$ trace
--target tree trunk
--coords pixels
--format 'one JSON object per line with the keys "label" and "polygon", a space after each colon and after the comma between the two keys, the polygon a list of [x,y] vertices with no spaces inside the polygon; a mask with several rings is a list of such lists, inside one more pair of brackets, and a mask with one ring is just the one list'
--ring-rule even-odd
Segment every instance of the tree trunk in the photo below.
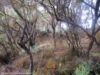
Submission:
{"label": "tree trunk", "polygon": [[56,48],[56,40],[55,31],[55,27],[53,30],[53,34],[54,44],[54,48]]}
{"label": "tree trunk", "polygon": [[33,59],[31,51],[29,51],[29,54],[28,52],[30,59],[30,66],[31,64],[30,69],[30,75],[33,75],[34,66],[33,65]]}

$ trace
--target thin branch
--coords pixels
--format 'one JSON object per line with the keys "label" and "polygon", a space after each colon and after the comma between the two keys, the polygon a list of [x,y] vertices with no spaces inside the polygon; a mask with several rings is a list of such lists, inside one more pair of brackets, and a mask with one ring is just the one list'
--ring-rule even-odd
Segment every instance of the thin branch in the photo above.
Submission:
{"label": "thin branch", "polygon": [[89,4],[83,0],[82,1],[82,2],[93,9],[95,9],[95,7]]}
{"label": "thin branch", "polygon": [[23,21],[27,21],[18,10],[14,5],[12,1],[10,0],[12,7],[16,13]]}

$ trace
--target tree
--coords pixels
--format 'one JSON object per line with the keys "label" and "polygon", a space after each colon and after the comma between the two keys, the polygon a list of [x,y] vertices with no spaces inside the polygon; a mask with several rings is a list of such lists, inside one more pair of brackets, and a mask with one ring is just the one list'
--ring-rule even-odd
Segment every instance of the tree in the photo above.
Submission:
{"label": "tree", "polygon": [[94,10],[93,18],[92,23],[91,34],[90,34],[92,39],[91,40],[91,41],[88,48],[88,52],[87,52],[89,56],[89,54],[91,49],[92,49],[94,42],[98,45],[100,45],[100,43],[96,40],[95,36],[97,33],[98,31],[99,33],[100,27],[97,29],[96,28],[97,22],[100,16],[99,12],[100,10],[99,11],[100,4],[100,0],[96,0],[96,2],[95,6],[92,5],[88,3],[83,0],[81,1],[86,4],[88,6]]}
{"label": "tree", "polygon": [[[98,0],[96,2],[95,6],[92,5],[88,3],[83,0],[76,0],[76,2],[80,3],[78,4],[84,3],[89,7],[93,9],[94,11],[94,15],[92,23],[93,21],[92,26],[91,32],[93,33],[89,33],[83,26],[79,25],[77,19],[78,21],[77,14],[77,13],[74,14],[75,9],[73,8],[75,7],[71,7],[71,6],[74,1],[70,0],[50,0],[46,1],[48,0],[43,0],[41,1],[37,0],[43,7],[44,5],[44,7],[47,11],[49,14],[53,14],[55,17],[57,21],[65,22],[66,23],[72,26],[73,27],[78,28],[84,31],[90,39],[91,41],[87,50],[87,55],[89,55],[90,51],[92,48],[94,41],[98,46],[99,44],[96,39],[95,36],[95,34],[100,30],[100,26],[96,31],[96,27],[97,21],[100,16],[99,11],[100,1]],[[71,8],[71,12],[70,10]]]}
{"label": "tree", "polygon": [[[26,2],[28,1],[26,0],[10,0],[10,6],[9,4],[10,8],[8,9],[12,8],[14,12],[15,16],[11,14],[7,14],[6,11],[1,11],[4,16],[5,16],[5,20],[4,22],[2,21],[3,24],[8,37],[8,42],[9,40],[12,45],[15,43],[21,47],[21,48],[25,50],[25,52],[29,55],[30,59],[31,67],[30,66],[31,74],[32,75],[33,73],[34,68],[33,63],[33,59],[31,51],[31,47],[35,46],[36,30],[36,26],[38,15],[37,6],[35,2],[31,1]],[[9,25],[9,21],[7,21],[12,19],[13,20]],[[9,17],[11,18],[6,18]],[[17,41],[16,39],[17,36]]]}
{"label": "tree", "polygon": [[[68,26],[73,29],[74,30],[76,30],[72,28],[76,28],[79,27],[83,29],[82,27],[77,24],[76,15],[76,14],[73,9],[72,9],[69,7],[71,3],[71,0],[51,0],[45,1],[47,0],[41,0],[43,1],[38,1],[45,9],[45,11],[46,9],[48,13],[54,17],[57,21],[62,22],[64,22],[69,25],[66,26],[70,25]],[[73,36],[69,36],[68,34],[69,38],[67,36],[66,38],[70,40],[74,40],[72,41],[76,40],[74,38],[77,36],[75,35],[75,37],[71,38]],[[72,42],[69,43],[73,46],[71,47],[74,47],[74,44],[76,45],[76,43],[70,43]],[[69,32],[71,33],[70,34],[74,35],[74,33]],[[72,48],[74,50],[78,50],[76,49]]]}

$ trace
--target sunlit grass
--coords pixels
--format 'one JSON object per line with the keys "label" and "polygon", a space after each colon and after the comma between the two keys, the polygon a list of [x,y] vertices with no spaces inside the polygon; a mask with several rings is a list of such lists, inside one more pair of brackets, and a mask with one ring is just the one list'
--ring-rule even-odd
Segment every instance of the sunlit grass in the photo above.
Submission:
{"label": "sunlit grass", "polygon": [[92,56],[99,56],[100,58],[100,52],[96,53],[95,51],[95,53],[91,53]]}

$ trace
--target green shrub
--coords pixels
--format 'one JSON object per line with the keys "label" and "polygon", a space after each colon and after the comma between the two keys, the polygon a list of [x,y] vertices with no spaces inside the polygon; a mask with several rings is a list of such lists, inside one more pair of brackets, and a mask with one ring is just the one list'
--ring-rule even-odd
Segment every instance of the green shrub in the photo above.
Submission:
{"label": "green shrub", "polygon": [[92,68],[92,63],[89,61],[85,62],[84,63],[79,65],[76,69],[75,71],[75,75],[89,75],[90,72]]}
{"label": "green shrub", "polygon": [[98,63],[97,64],[96,63],[94,67],[96,75],[100,75],[100,64]]}
{"label": "green shrub", "polygon": [[0,34],[0,42],[4,41],[4,40],[6,36],[6,34]]}

